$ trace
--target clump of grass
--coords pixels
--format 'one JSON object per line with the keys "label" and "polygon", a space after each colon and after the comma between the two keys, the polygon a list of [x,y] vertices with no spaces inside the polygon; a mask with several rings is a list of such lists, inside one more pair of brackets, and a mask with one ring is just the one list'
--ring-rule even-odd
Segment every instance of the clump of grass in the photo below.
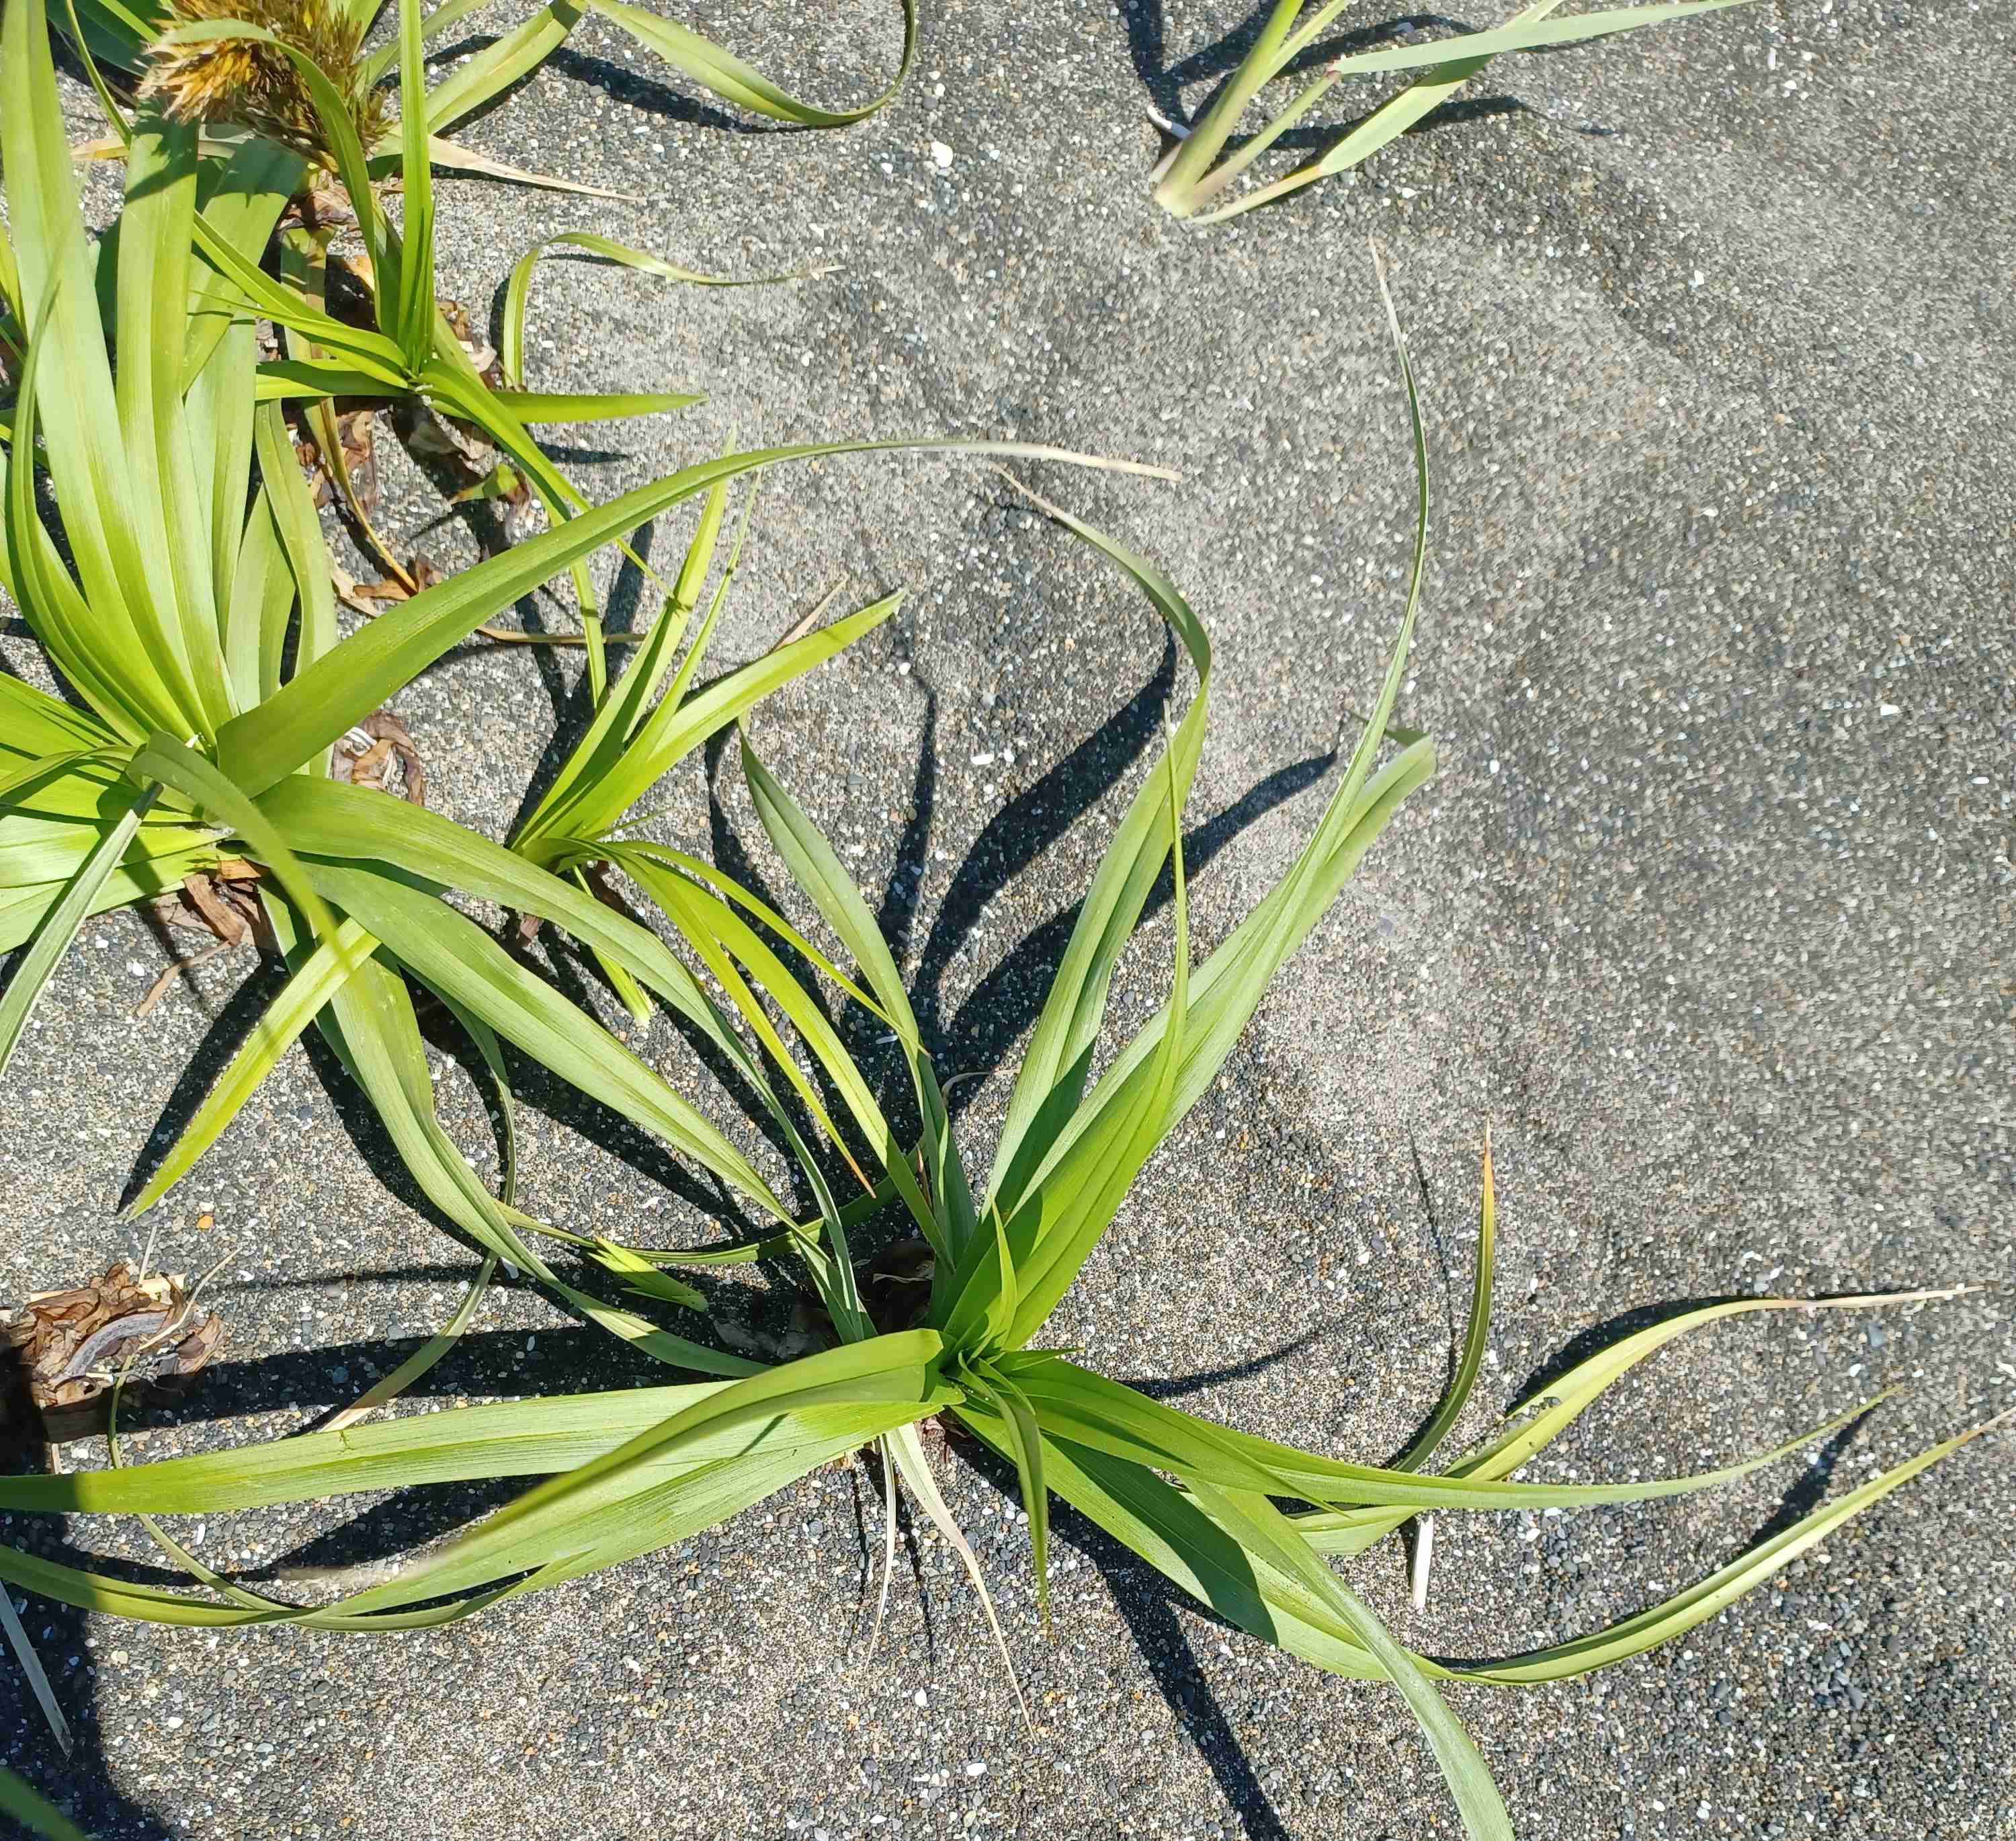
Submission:
{"label": "clump of grass", "polygon": [[[494,1258],[531,1272],[613,1329],[680,1360],[700,1348],[564,1284],[525,1236],[553,1231],[486,1187],[438,1123],[413,995],[434,992],[501,1080],[507,1041],[662,1137],[780,1222],[791,1212],[739,1151],[637,1056],[438,896],[461,889],[565,928],[741,1061],[747,1060],[688,967],[653,934],[547,870],[446,819],[331,774],[331,748],[472,632],[563,571],[722,482],[794,459],[861,450],[859,441],[764,449],[707,459],[596,506],[553,470],[519,415],[627,413],[661,405],[653,396],[505,398],[488,388],[443,323],[434,299],[426,148],[407,135],[405,237],[378,214],[347,116],[315,95],[372,258],[373,326],[351,326],[259,265],[286,193],[270,176],[293,157],[249,142],[207,204],[195,129],[151,113],[131,123],[116,258],[102,276],[85,226],[56,92],[42,0],[11,0],[0,20],[0,153],[7,207],[0,285],[21,358],[17,395],[0,427],[0,580],[78,705],[0,673],[0,952],[25,948],[0,1000],[0,1072],[84,919],[220,874],[254,892],[293,977],[131,1206],[143,1210],[181,1179],[308,1027],[316,1026],[366,1093],[422,1191]],[[338,626],[327,550],[281,414],[283,401],[412,392],[485,427],[550,495],[553,528],[419,593],[346,637]],[[768,690],[833,654],[855,629],[711,686],[700,721],[731,724]],[[261,322],[302,335],[308,348],[273,362],[259,357]],[[401,20],[409,46],[419,38],[418,6],[405,0]]]}
{"label": "clump of grass", "polygon": [[[743,733],[740,767],[759,822],[796,892],[835,944],[830,950],[713,867],[663,848],[625,851],[623,815],[661,761],[699,726],[707,696],[666,669],[701,593],[726,510],[714,492],[666,617],[671,636],[640,655],[516,844],[521,865],[618,862],[657,903],[758,1045],[752,1054],[721,1013],[703,1009],[765,1103],[817,1205],[814,1216],[723,1248],[591,1249],[642,1297],[693,1311],[704,1299],[672,1270],[786,1257],[801,1267],[835,1346],[769,1364],[661,1332],[639,1346],[719,1378],[696,1384],[506,1403],[95,1473],[0,1479],[0,1508],[18,1511],[195,1515],[446,1481],[523,1475],[545,1479],[396,1572],[344,1575],[335,1602],[301,1603],[217,1574],[149,1519],[150,1535],[203,1589],[194,1594],[135,1583],[0,1546],[0,1580],[99,1611],[172,1623],[382,1630],[443,1623],[678,1542],[852,1452],[872,1453],[887,1493],[883,1594],[893,1562],[898,1475],[967,1565],[1006,1659],[976,1558],[949,1510],[920,1433],[926,1420],[949,1414],[1012,1466],[1029,1526],[1039,1607],[1047,1621],[1051,1497],[1059,1496],[1229,1623],[1336,1674],[1390,1684],[1419,1723],[1474,1841],[1507,1841],[1510,1820],[1484,1762],[1439,1691],[1449,1679],[1508,1687],[1560,1680],[1622,1662],[1701,1623],[1843,1523],[1985,1430],[1978,1425],[1862,1484],[1675,1596],[1605,1630],[1498,1661],[1442,1663],[1402,1645],[1332,1565],[1430,1513],[1562,1510],[1682,1495],[1732,1480],[1838,1428],[1840,1419],[1768,1451],[1694,1475],[1620,1483],[1533,1484],[1516,1475],[1623,1375],[1686,1331],[1741,1313],[1904,1304],[1942,1294],[1829,1299],[1746,1299],[1687,1311],[1600,1350],[1514,1409],[1478,1449],[1433,1471],[1470,1398],[1488,1338],[1496,1201],[1488,1152],[1481,1170],[1478,1276],[1456,1378],[1422,1438],[1392,1466],[1352,1462],[1240,1431],[1154,1400],[1039,1341],[1145,1165],[1217,1079],[1277,971],[1326,913],[1381,833],[1434,771],[1432,742],[1391,728],[1420,603],[1428,531],[1425,434],[1395,322],[1419,475],[1413,567],[1399,637],[1370,719],[1306,846],[1208,957],[1192,965],[1182,812],[1201,752],[1213,673],[1205,629],[1172,582],[1101,531],[1051,512],[1145,592],[1195,666],[1197,692],[1110,840],[1024,1055],[986,1178],[974,1182],[895,958],[838,855]],[[1118,964],[1165,869],[1172,879],[1172,964],[1166,1002],[1093,1079],[1092,1066]],[[860,1252],[872,1235],[906,1245],[901,1272],[927,1294],[909,1328],[879,1321]],[[901,1057],[902,1108],[858,1065],[827,1002],[869,1018]],[[423,976],[453,1003],[481,1017],[483,963],[457,972],[453,953],[430,957]],[[411,872],[391,827],[372,838]],[[812,1062],[800,1068],[779,1018]]]}
{"label": "clump of grass", "polygon": [[[1318,46],[1352,0],[1330,0],[1309,13],[1309,0],[1277,0],[1258,38],[1204,117],[1190,128],[1163,124],[1179,141],[1159,169],[1154,197],[1171,214],[1204,224],[1218,223],[1287,196],[1317,181],[1355,168],[1421,121],[1502,53],[1542,50],[1665,23],[1742,4],[1749,0],[1691,0],[1625,7],[1562,19],[1550,19],[1561,0],[1538,0],[1499,28],[1456,34],[1431,43],[1348,53],[1319,63]],[[1225,195],[1247,170],[1347,77],[1421,70],[1408,87],[1363,117],[1323,153],[1276,181],[1226,200]],[[1318,74],[1228,155],[1243,117],[1270,82],[1314,67]]]}
{"label": "clump of grass", "polygon": [[361,63],[367,18],[336,0],[168,0],[162,36],[145,46],[146,74],[140,93],[158,101],[171,121],[244,128],[334,171],[338,159],[325,129],[324,114],[333,94],[361,143],[373,146],[387,133],[391,116],[385,92],[377,88]]}

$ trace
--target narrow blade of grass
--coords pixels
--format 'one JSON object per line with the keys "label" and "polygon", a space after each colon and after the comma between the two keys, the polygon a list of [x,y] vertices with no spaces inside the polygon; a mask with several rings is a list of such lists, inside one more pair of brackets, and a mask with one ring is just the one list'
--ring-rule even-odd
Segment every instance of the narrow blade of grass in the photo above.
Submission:
{"label": "narrow blade of grass", "polygon": [[1472,1391],[1489,1344],[1490,1308],[1495,1255],[1496,1225],[1495,1186],[1488,1125],[1481,1155],[1480,1223],[1477,1260],[1465,1336],[1455,1374],[1446,1392],[1418,1436],[1390,1468],[1399,1471],[1417,1471],[1432,1456],[1460,1418]]}
{"label": "narrow blade of grass", "polygon": [[376,950],[376,942],[355,920],[344,920],[331,937],[317,944],[276,998],[265,1008],[142,1192],[125,1212],[134,1216],[145,1212],[185,1176],[234,1118],[297,1037],[308,1028],[356,968]]}
{"label": "narrow blade of grass", "polygon": [[155,788],[142,789],[127,810],[110,826],[42,921],[33,942],[0,998],[0,1073],[3,1073],[58,963],[68,949],[95,899],[113,873],[158,795]]}

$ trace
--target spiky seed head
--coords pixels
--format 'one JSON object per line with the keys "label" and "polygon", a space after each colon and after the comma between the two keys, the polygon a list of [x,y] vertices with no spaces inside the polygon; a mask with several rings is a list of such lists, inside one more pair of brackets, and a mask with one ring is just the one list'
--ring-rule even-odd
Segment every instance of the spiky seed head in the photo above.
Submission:
{"label": "spiky seed head", "polygon": [[345,101],[353,124],[367,150],[382,137],[389,123],[385,98],[364,81],[358,67],[365,28],[342,5],[330,0],[167,0],[164,27],[239,21],[270,32],[281,44],[228,36],[185,43],[157,40],[149,49],[149,70],[142,93],[160,99],[171,120],[245,127],[333,170],[335,164],[329,135],[301,71],[280,45],[292,47],[319,68]]}

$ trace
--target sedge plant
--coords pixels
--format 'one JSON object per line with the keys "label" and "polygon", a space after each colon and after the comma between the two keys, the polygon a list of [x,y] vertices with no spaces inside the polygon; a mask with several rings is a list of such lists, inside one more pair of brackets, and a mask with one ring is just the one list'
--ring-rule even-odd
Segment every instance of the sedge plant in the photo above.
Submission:
{"label": "sedge plant", "polygon": [[[509,1259],[655,1353],[714,1372],[738,1371],[730,1359],[574,1292],[523,1236],[539,1225],[488,1191],[437,1121],[412,993],[430,992],[470,1038],[502,1088],[506,1043],[623,1111],[782,1224],[794,1217],[746,1157],[635,1054],[439,896],[452,890],[548,921],[592,948],[740,1066],[750,1058],[685,964],[654,934],[548,870],[450,820],[330,776],[330,745],[473,631],[556,575],[720,482],[797,457],[860,450],[862,442],[751,451],[703,462],[567,519],[340,636],[326,547],[281,416],[282,396],[326,384],[336,358],[261,364],[259,322],[306,323],[347,362],[409,366],[408,347],[322,317],[257,266],[272,199],[258,178],[276,150],[254,142],[225,163],[201,159],[193,131],[154,112],[135,120],[117,234],[95,247],[87,237],[62,125],[41,0],[18,0],[0,20],[0,168],[9,212],[0,273],[19,369],[15,399],[0,423],[0,580],[75,702],[0,673],[0,951],[23,949],[0,1001],[0,1072],[85,917],[175,889],[188,877],[225,873],[252,879],[292,975],[131,1206],[144,1210],[182,1177],[311,1023],[359,1083],[423,1194],[495,1259]],[[715,726],[733,722],[766,690],[822,661],[859,629],[811,636],[711,687],[699,715]],[[424,284],[401,313],[416,351],[439,318]]]}
{"label": "sedge plant", "polygon": [[[329,132],[327,105],[337,103],[377,177],[398,170],[417,92],[419,128],[430,162],[444,168],[578,191],[598,189],[519,168],[447,138],[454,127],[489,107],[560,50],[587,16],[609,23],[685,78],[736,108],[793,128],[841,128],[872,116],[898,94],[915,56],[916,0],[901,0],[902,37],[898,70],[885,88],[855,107],[828,109],[793,94],[700,34],[625,0],[550,0],[517,27],[458,60],[441,81],[428,85],[423,66],[428,48],[478,10],[479,0],[446,0],[427,14],[416,38],[401,30],[373,50],[365,48],[391,0],[76,0],[66,22],[79,49],[159,97],[174,120],[203,124],[208,137],[225,149],[247,132],[292,148],[309,161],[337,171],[340,153]],[[405,124],[390,120],[384,85],[398,80]]]}
{"label": "sedge plant", "polygon": [[[200,214],[193,227],[202,259],[218,276],[211,288],[272,325],[283,350],[257,366],[259,400],[291,404],[314,433],[319,452],[362,537],[410,593],[419,589],[370,523],[351,480],[337,420],[337,402],[370,405],[411,400],[477,431],[557,523],[587,508],[586,499],[551,460],[532,431],[534,424],[591,423],[677,411],[702,400],[692,392],[541,393],[524,388],[521,331],[514,340],[508,390],[494,387],[444,316],[435,295],[434,166],[440,155],[430,135],[423,51],[427,27],[417,0],[398,0],[398,117],[387,126],[383,92],[326,66],[339,60],[326,37],[349,31],[348,15],[312,6],[294,23],[216,18],[186,29],[194,38],[162,41],[143,95],[160,128],[190,142],[190,122],[232,110],[240,132],[222,142],[193,138],[201,171],[225,158],[240,221],[237,238],[219,237]],[[330,311],[330,229],[282,218],[309,172],[323,172],[337,187],[362,247],[343,266],[363,291],[369,317],[362,325]],[[583,557],[569,564],[593,697],[606,689],[606,651],[599,607]],[[83,39],[79,48],[117,144],[130,156],[135,130]],[[404,204],[398,225],[386,213],[377,182],[396,177]],[[642,254],[611,244],[603,254],[648,267]],[[277,276],[261,267],[268,240],[276,241]],[[513,276],[520,326],[525,282]],[[162,61],[178,49],[193,62]]]}
{"label": "sedge plant", "polygon": [[[1368,723],[1308,842],[1285,873],[1201,964],[1191,964],[1181,816],[1203,743],[1212,668],[1205,629],[1172,582],[1099,531],[1053,513],[1146,592],[1196,668],[1197,690],[1114,832],[1021,1060],[987,1176],[974,1182],[892,953],[837,855],[744,734],[740,765],[759,822],[796,890],[837,945],[830,955],[715,870],[649,858],[689,888],[665,909],[780,1068],[790,1054],[754,1011],[772,1007],[790,1024],[849,1125],[860,1194],[840,1202],[812,1137],[841,1131],[827,1111],[790,1140],[820,1205],[816,1219],[726,1248],[605,1253],[641,1295],[694,1302],[667,1266],[798,1255],[830,1331],[830,1347],[772,1365],[747,1361],[700,1383],[495,1403],[105,1471],[0,1479],[0,1508],[18,1512],[134,1515],[202,1589],[172,1591],[0,1546],[0,1579],[92,1610],[210,1628],[283,1623],[355,1632],[437,1625],[678,1542],[853,1452],[874,1454],[890,1493],[890,1555],[898,1473],[977,1576],[919,1436],[926,1419],[949,1414],[1011,1468],[1028,1514],[1039,1603],[1046,1612],[1051,1498],[1063,1499],[1230,1623],[1340,1675],[1390,1684],[1420,1724],[1471,1837],[1502,1841],[1511,1827],[1488,1769],[1442,1698],[1440,1683],[1544,1684],[1623,1661],[1696,1626],[1985,1428],[1961,1433],[1823,1506],[1686,1591],[1604,1631],[1496,1662],[1441,1663],[1402,1646],[1333,1566],[1417,1518],[1445,1512],[1564,1510],[1675,1496],[1730,1481],[1835,1428],[1701,1474],[1634,1483],[1535,1484],[1515,1475],[1622,1377],[1683,1333],[1735,1314],[1816,1308],[1802,1300],[1753,1297],[1692,1310],[1604,1348],[1518,1405],[1479,1449],[1433,1470],[1468,1400],[1489,1337],[1496,1200],[1487,1151],[1471,1318],[1451,1389],[1412,1448],[1383,1467],[1299,1449],[1179,1410],[1102,1375],[1041,1338],[1139,1174],[1219,1075],[1278,969],[1329,910],[1380,833],[1434,770],[1432,742],[1391,729],[1419,605],[1427,528],[1425,441],[1402,347],[1420,488],[1413,568],[1397,643]],[[326,1603],[294,1603],[211,1569],[153,1519],[459,1480],[543,1477],[505,1508]],[[688,699],[643,661],[601,736],[576,754],[567,786],[516,838],[519,854],[561,863],[621,841],[593,780],[620,802],[642,771],[631,751],[664,746],[651,709],[675,726]],[[1093,1075],[1094,1057],[1119,961],[1165,868],[1172,879],[1173,963],[1166,1002]],[[826,1011],[778,955],[791,953],[896,1039],[918,1132],[898,1130]],[[920,1303],[899,1323],[878,1318],[859,1269],[867,1236],[893,1215],[924,1245]],[[1907,1302],[1902,1295],[1823,1301],[1834,1308]]]}
{"label": "sedge plant", "polygon": [[[1553,18],[1562,0],[1538,0],[1500,27],[1413,45],[1343,54],[1319,64],[1319,46],[1351,0],[1327,0],[1311,10],[1310,0],[1276,0],[1256,40],[1202,118],[1188,128],[1165,124],[1179,142],[1159,170],[1154,198],[1171,215],[1204,224],[1218,223],[1283,198],[1325,178],[1354,169],[1438,108],[1500,54],[1542,50],[1656,26],[1745,3],[1748,0],[1676,0]],[[1226,196],[1251,167],[1347,77],[1420,71],[1406,88],[1359,120],[1321,155],[1272,182]],[[1241,121],[1269,84],[1314,69],[1316,74],[1235,147]]]}

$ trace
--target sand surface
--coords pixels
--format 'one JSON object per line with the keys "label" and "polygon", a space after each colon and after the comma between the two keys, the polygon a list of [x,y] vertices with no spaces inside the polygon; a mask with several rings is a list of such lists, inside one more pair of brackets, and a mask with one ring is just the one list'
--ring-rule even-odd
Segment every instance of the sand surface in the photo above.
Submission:
{"label": "sand surface", "polygon": [[[1196,107],[1245,8],[931,1],[911,85],[898,106],[837,135],[757,133],[694,99],[594,23],[468,134],[502,158],[645,195],[638,204],[445,181],[443,290],[482,322],[511,261],[539,239],[592,229],[700,268],[839,271],[789,289],[701,291],[586,264],[543,268],[532,300],[531,381],[552,388],[693,387],[705,407],[660,422],[562,435],[601,497],[738,441],[850,434],[1012,434],[1181,470],[1165,486],[1054,468],[1029,476],[1153,559],[1183,585],[1218,646],[1214,724],[1190,815],[1201,945],[1215,942],[1307,837],[1402,604],[1412,481],[1367,236],[1388,250],[1418,365],[1436,470],[1435,531],[1418,649],[1399,719],[1437,739],[1443,766],[1283,975],[1222,1080],[1154,1162],[1053,1327],[1103,1369],[1242,1425],[1377,1461],[1400,1448],[1433,1405],[1475,1244],[1476,1145],[1488,1118],[1497,1147],[1503,1255],[1492,1356],[1465,1432],[1625,1313],[1682,1299],[1984,1282],[1959,1304],[1871,1317],[1752,1317],[1666,1354],[1565,1440],[1540,1474],[1626,1477],[1723,1461],[1902,1387],[1816,1465],[1784,1463],[1725,1492],[1537,1522],[1485,1519],[1441,1529],[1425,1613],[1390,1542],[1354,1576],[1405,1638],[1440,1655],[1515,1651],[1633,1612],[1736,1553],[1827,1488],[1837,1491],[2016,1400],[2016,33],[2005,5],[1766,4],[1663,33],[1501,65],[1354,182],[1211,234],[1166,220],[1149,200],[1147,107]],[[1455,1832],[1455,1816],[1410,1721],[1390,1693],[1330,1679],[1219,1627],[1068,1514],[1060,1516],[1054,1638],[1043,1637],[1011,1483],[956,1449],[945,1487],[980,1549],[1043,1730],[1023,1732],[974,1600],[932,1538],[898,1580],[883,1648],[863,1660],[873,1493],[855,1472],[821,1475],[708,1537],[459,1627],[396,1637],[177,1632],[29,1609],[79,1738],[67,1768],[0,1669],[6,1757],[106,1837],[1411,1837]],[[758,734],[833,829],[913,971],[943,1066],[995,1071],[969,1097],[963,1132],[983,1167],[1059,935],[1125,798],[1146,770],[1165,697],[1188,696],[1149,607],[970,463],[851,460],[774,475],[718,646],[750,658],[833,583],[853,603],[907,585],[898,619],[765,710]],[[2007,1441],[1988,1441],[1902,1493],[1721,1619],[1593,1683],[1452,1697],[1498,1774],[1521,1836],[2007,1836],[2016,1490]],[[229,1358],[189,1422],[142,1450],[192,1448],[302,1425],[391,1367],[452,1310],[475,1259],[413,1205],[366,1117],[320,1050],[299,1049],[161,1214],[158,1257],[200,1270],[219,1259]],[[9,1072],[0,1157],[7,1293],[73,1281],[139,1241],[113,1212],[152,1133],[183,1115],[275,978],[219,960],[141,1021],[164,948],[131,914],[91,924]],[[579,722],[572,668],[520,652],[472,650],[399,699],[429,763],[434,802],[500,835],[556,731]],[[646,1239],[712,1232],[656,1147],[524,1069],[523,1198],[581,1230]],[[866,93],[894,62],[894,7],[815,0],[668,9],[822,99]],[[487,1303],[464,1352],[435,1372],[419,1403],[622,1385],[653,1377],[523,1288]],[[214,1565],[392,1551],[467,1513],[472,1500],[267,1511],[178,1531]],[[730,761],[668,787],[661,835],[765,858]],[[445,564],[470,539],[394,470],[387,521]],[[1165,987],[1169,917],[1145,928],[1119,985],[1117,1018],[1144,1015]],[[445,1065],[463,1142],[488,1142],[466,1075]],[[707,1094],[661,1024],[643,1050]],[[67,1533],[144,1562],[138,1530]],[[676,557],[686,527],[668,521],[652,554]]]}

